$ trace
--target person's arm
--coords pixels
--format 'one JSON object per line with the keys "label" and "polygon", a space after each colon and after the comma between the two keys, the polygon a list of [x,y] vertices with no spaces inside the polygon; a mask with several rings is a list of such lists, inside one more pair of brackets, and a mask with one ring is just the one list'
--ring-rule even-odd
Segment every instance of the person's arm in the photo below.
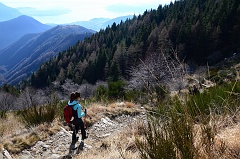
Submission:
{"label": "person's arm", "polygon": [[84,116],[86,115],[84,114],[86,113],[82,112],[82,106],[79,104],[78,103],[79,106],[77,110],[78,114],[78,118],[80,118]]}

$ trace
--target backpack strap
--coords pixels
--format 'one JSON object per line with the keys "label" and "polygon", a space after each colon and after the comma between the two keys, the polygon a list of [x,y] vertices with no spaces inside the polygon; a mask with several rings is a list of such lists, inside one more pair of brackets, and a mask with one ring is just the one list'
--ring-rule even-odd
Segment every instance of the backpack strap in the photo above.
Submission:
{"label": "backpack strap", "polygon": [[74,111],[73,106],[77,105],[78,103],[74,105],[71,105],[72,109],[73,115],[74,118],[78,118],[78,116],[77,112],[78,108],[75,110]]}

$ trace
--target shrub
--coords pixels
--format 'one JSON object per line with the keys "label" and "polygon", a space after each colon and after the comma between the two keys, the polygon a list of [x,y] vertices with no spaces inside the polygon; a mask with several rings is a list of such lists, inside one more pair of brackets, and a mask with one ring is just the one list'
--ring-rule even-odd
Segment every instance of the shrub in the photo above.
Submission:
{"label": "shrub", "polygon": [[56,116],[59,120],[64,121],[64,117],[63,113],[64,109],[67,104],[68,101],[62,101],[64,102],[59,102],[57,105],[57,112]]}
{"label": "shrub", "polygon": [[149,158],[151,159],[162,158],[166,158],[172,159],[176,158],[175,152],[170,133],[167,129],[168,128],[167,124],[163,123],[162,125],[159,121],[159,120],[153,118],[149,120],[148,121],[148,125],[141,130],[142,134],[144,137],[143,139],[139,138],[136,138],[136,147],[138,148],[140,155],[141,158],[145,159]]}
{"label": "shrub", "polygon": [[200,94],[200,93],[190,96],[190,98],[187,102],[188,111],[192,116],[196,116],[200,114],[204,114],[209,115],[211,110],[212,111],[218,114],[221,114],[227,111],[230,112],[234,112],[237,108],[240,102],[239,100],[239,96],[238,92],[240,91],[240,84],[238,81],[237,83],[225,84],[226,85],[216,86]]}
{"label": "shrub", "polygon": [[98,87],[95,93],[96,99],[100,101],[105,101],[106,100],[108,96],[108,92],[107,88],[103,85],[102,85],[98,86]]}
{"label": "shrub", "polygon": [[113,98],[117,99],[124,96],[124,82],[120,80],[119,81],[113,82],[112,81],[108,82],[108,94],[109,98]]}
{"label": "shrub", "polygon": [[142,93],[143,95],[143,92],[135,90],[130,90],[126,92],[125,93],[125,97],[127,101],[133,101],[138,102],[139,100],[139,96],[140,98]]}
{"label": "shrub", "polygon": [[[217,123],[219,123],[219,113],[224,121],[224,116],[236,112],[239,104],[239,95],[238,93],[240,88],[240,84],[237,82],[218,87],[213,88],[208,91],[206,91],[202,94],[192,95],[190,99],[181,100],[177,97],[171,99],[160,104],[157,109],[153,109],[149,115],[146,126],[142,128],[142,135],[136,137],[136,145],[140,153],[141,158],[189,158],[187,159],[196,158],[225,158],[228,154],[229,149],[228,149],[223,141],[216,141],[217,127]],[[189,105],[190,103],[194,105]]]}
{"label": "shrub", "polygon": [[218,75],[218,70],[219,72],[218,68],[212,68],[209,70],[209,74],[210,78],[211,78]]}
{"label": "shrub", "polygon": [[6,118],[7,116],[6,115],[7,111],[0,111],[0,118]]}
{"label": "shrub", "polygon": [[35,106],[28,108],[27,108],[23,110],[19,110],[17,113],[23,123],[28,127],[29,127],[41,124],[42,123],[50,123],[54,120],[58,113],[57,105],[53,104],[47,104],[49,105],[41,106]]}
{"label": "shrub", "polygon": [[[136,141],[136,145],[140,152],[141,158],[149,158],[153,159],[158,158],[186,158],[190,159],[195,157],[197,152],[194,146],[194,133],[193,128],[194,124],[191,118],[184,109],[184,107],[179,107],[179,103],[175,103],[176,109],[174,106],[169,112],[165,112],[165,114],[159,115],[155,115],[148,118],[148,122],[147,126],[143,130],[143,139],[137,138]],[[176,108],[181,108],[181,110],[177,110]],[[162,112],[162,107],[161,110]]]}

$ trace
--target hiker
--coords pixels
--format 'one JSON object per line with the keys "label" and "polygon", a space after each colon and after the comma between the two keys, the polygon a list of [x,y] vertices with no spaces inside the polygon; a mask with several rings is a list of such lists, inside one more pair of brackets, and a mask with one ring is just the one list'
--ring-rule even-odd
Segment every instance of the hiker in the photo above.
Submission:
{"label": "hiker", "polygon": [[80,93],[78,92],[74,92],[76,93],[71,93],[69,102],[68,103],[69,106],[72,106],[73,110],[73,115],[74,119],[73,119],[72,123],[74,126],[75,127],[73,131],[72,138],[72,143],[76,143],[78,141],[78,137],[76,137],[77,134],[79,130],[79,128],[81,129],[82,139],[82,141],[87,138],[86,133],[84,126],[84,124],[82,118],[86,113],[86,108],[84,112],[82,112],[82,107],[78,102],[80,99]]}

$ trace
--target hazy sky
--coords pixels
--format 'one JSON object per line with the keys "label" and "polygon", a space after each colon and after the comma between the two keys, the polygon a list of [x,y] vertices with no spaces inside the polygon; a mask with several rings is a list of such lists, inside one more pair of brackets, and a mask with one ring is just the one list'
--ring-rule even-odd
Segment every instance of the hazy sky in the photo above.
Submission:
{"label": "hazy sky", "polygon": [[142,14],[146,10],[152,9],[156,9],[160,3],[163,5],[168,4],[172,1],[170,0],[0,0],[4,4],[10,7],[15,8],[19,10],[24,14],[31,16],[43,23],[54,23],[59,24],[72,22],[79,21],[89,20],[93,18],[99,18],[101,17],[106,18],[113,18],[126,15],[133,15],[134,13],[137,15]]}

